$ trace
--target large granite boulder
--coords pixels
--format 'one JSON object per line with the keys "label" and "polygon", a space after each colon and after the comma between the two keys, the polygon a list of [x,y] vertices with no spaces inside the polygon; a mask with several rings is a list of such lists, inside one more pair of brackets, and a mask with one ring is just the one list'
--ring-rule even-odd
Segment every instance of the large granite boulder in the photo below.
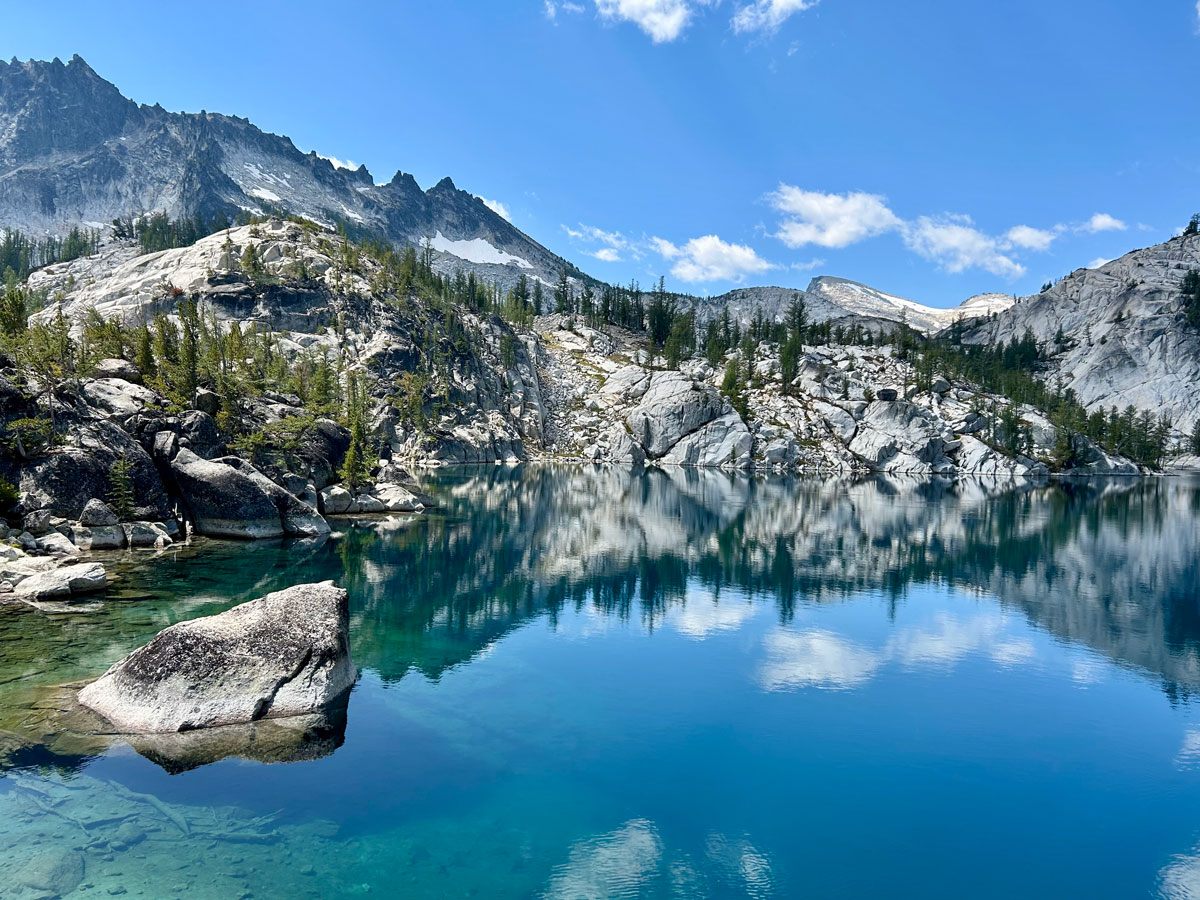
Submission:
{"label": "large granite boulder", "polygon": [[348,593],[331,582],[295,586],[237,606],[221,614],[174,625],[160,632],[153,640],[111,667],[103,676],[80,691],[79,701],[105,718],[122,733],[171,733],[314,713],[341,698],[357,679],[349,648]]}
{"label": "large granite boulder", "polygon": [[311,537],[329,534],[331,530],[329,525],[316,509],[268,478],[247,461],[237,457],[223,457],[214,461],[233,467],[253,482],[273,503],[279,515],[284,533],[293,536]]}
{"label": "large granite boulder", "polygon": [[98,378],[83,383],[82,393],[85,400],[90,407],[108,417],[123,420],[142,412],[147,408],[163,404],[163,400],[157,393],[141,385],[119,378]]}
{"label": "large granite boulder", "polygon": [[659,460],[663,463],[687,466],[710,467],[744,467],[752,464],[751,452],[753,440],[748,428],[736,411],[730,410],[723,415],[709,422],[682,438]]}
{"label": "large granite boulder", "polygon": [[956,446],[943,432],[941,422],[925,409],[908,401],[874,401],[864,411],[857,424],[856,434],[847,447],[874,471],[917,473],[924,474],[952,472],[955,467],[946,452]]}
{"label": "large granite boulder", "polygon": [[[649,458],[656,459],[666,456],[681,440],[727,412],[725,401],[714,388],[694,382],[690,377],[678,372],[656,372],[649,376],[649,382],[638,403],[625,418],[633,439],[639,441]],[[631,393],[641,386],[630,377],[631,385],[627,392]]]}
{"label": "large granite boulder", "polygon": [[89,527],[117,525],[119,520],[117,516],[106,503],[96,498],[91,498],[85,505],[79,517],[79,525]]}
{"label": "large granite boulder", "polygon": [[169,461],[169,468],[180,495],[199,533],[214,536],[256,539],[292,535],[311,536],[329,533],[329,526],[315,509],[272,482],[246,461],[231,456],[207,461],[184,447]]}

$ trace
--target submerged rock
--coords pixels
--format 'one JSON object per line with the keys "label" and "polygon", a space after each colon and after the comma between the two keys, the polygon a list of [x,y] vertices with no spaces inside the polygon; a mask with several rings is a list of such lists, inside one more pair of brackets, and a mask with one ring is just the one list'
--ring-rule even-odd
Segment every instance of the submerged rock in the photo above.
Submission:
{"label": "submerged rock", "polygon": [[292,587],[243,604],[221,614],[171,626],[117,664],[79,693],[79,700],[125,733],[169,733],[312,713],[339,699],[353,684],[357,674],[350,657],[348,637],[348,594],[330,582]]}
{"label": "submerged rock", "polygon": [[65,896],[75,891],[82,881],[84,874],[84,858],[77,850],[61,848],[45,848],[21,868],[16,877],[18,886],[27,890],[17,896],[50,898]]}

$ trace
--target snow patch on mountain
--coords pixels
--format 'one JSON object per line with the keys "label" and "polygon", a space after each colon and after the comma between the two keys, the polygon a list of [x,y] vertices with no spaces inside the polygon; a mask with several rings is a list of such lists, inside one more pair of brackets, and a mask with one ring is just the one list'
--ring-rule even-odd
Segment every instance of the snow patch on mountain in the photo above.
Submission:
{"label": "snow patch on mountain", "polygon": [[901,321],[920,331],[931,334],[951,325],[958,318],[982,317],[1009,308],[1015,301],[1011,297],[1001,294],[988,294],[976,295],[957,307],[947,309],[930,307],[914,301],[884,292],[860,283],[839,278],[823,276],[813,279],[808,288],[808,293],[817,295],[855,315]]}
{"label": "snow patch on mountain", "polygon": [[504,252],[483,238],[467,240],[449,240],[439,230],[430,243],[431,247],[438,252],[447,253],[465,261],[477,264],[514,265],[524,269],[534,269],[533,264],[523,258]]}

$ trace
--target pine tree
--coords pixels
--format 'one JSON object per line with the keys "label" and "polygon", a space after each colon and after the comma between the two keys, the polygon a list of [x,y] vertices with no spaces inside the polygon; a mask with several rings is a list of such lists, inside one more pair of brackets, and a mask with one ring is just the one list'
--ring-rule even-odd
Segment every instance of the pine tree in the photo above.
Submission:
{"label": "pine tree", "polygon": [[721,392],[745,420],[748,410],[748,404],[743,383],[739,358],[735,355],[729,361],[726,367],[721,386]]}
{"label": "pine tree", "polygon": [[347,379],[347,417],[351,440],[340,471],[341,479],[351,493],[356,493],[369,479],[372,466],[367,456],[367,442],[365,418],[366,413],[364,391],[361,376],[350,374]]}
{"label": "pine tree", "polygon": [[1192,433],[1190,440],[1190,452],[1195,455],[1200,455],[1200,418],[1198,418]]}
{"label": "pine tree", "polygon": [[129,521],[134,517],[136,503],[136,497],[132,466],[128,459],[122,457],[114,463],[110,472],[110,487],[107,497],[108,505],[120,521]]}

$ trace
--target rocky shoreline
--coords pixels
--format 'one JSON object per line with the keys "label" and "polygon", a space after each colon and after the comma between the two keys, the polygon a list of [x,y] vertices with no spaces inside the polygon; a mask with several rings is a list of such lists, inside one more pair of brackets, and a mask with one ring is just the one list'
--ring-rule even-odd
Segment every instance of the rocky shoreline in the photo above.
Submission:
{"label": "rocky shoreline", "polygon": [[[42,602],[104,588],[106,576],[85,554],[102,549],[162,549],[194,535],[241,539],[316,537],[330,533],[329,516],[421,512],[432,504],[410,473],[418,467],[463,464],[568,460],[622,466],[694,467],[769,473],[904,474],[922,477],[1138,475],[1147,471],[1076,433],[1065,435],[1042,410],[940,375],[919,379],[913,362],[891,345],[837,342],[804,347],[785,385],[781,346],[762,340],[749,360],[725,354],[749,370],[736,398],[727,388],[724,369],[694,355],[668,369],[642,336],[611,325],[592,327],[572,315],[544,315],[518,326],[481,311],[387,291],[390,264],[358,252],[331,232],[277,218],[204,238],[189,247],[137,256],[124,243],[104,247],[98,255],[40,269],[29,279],[30,288],[61,299],[32,317],[30,327],[67,328],[81,362],[70,376],[46,383],[11,360],[0,360],[0,478],[10,486],[0,597]],[[253,390],[233,379],[242,363],[218,360],[182,394],[164,373],[144,374],[134,360],[150,352],[130,347],[136,323],[154,323],[164,368],[181,352],[176,329],[189,309],[212,353],[226,354],[234,335],[261,378]],[[288,389],[310,385],[324,365],[333,375],[333,402],[319,405]],[[354,481],[347,481],[347,459],[360,458]],[[352,422],[346,390],[358,397]],[[95,358],[101,346],[125,353]],[[1065,444],[1069,465],[1054,463]]]}

